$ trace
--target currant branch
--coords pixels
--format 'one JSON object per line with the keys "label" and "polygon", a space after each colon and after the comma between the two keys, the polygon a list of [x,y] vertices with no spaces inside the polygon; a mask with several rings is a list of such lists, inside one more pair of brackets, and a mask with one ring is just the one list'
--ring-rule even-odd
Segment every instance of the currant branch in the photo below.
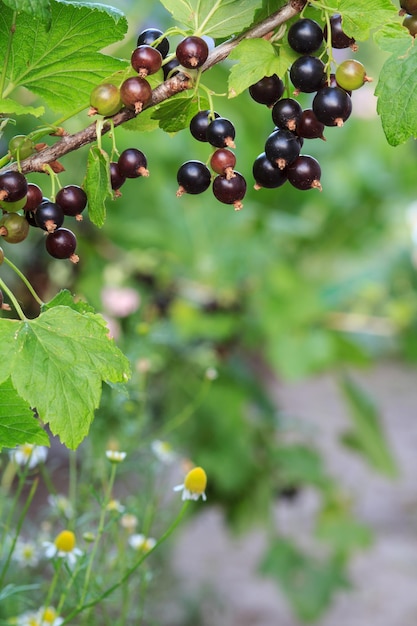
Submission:
{"label": "currant branch", "polygon": [[[231,52],[243,39],[258,38],[263,37],[283,24],[296,15],[300,13],[306,4],[307,0],[290,0],[285,6],[249,29],[239,36],[217,46],[210,54],[200,71],[205,72],[228,57]],[[64,134],[55,144],[44,149],[20,162],[20,171],[25,174],[32,172],[44,172],[47,165],[71,152],[76,150],[97,140],[97,125],[95,121],[84,129],[74,134]],[[181,72],[162,83],[153,90],[150,102],[143,110],[158,105],[177,94],[193,87],[193,82],[188,74]],[[101,127],[101,135],[107,134],[112,128],[123,124],[141,114],[129,109],[124,109],[103,123]],[[16,162],[6,166],[8,170],[18,170],[19,166]]]}

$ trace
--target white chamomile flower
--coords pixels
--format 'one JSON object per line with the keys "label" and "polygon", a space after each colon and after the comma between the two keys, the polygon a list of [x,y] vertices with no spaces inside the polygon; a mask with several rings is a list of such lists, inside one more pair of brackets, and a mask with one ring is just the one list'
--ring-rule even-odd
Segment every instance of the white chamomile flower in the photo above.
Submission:
{"label": "white chamomile flower", "polygon": [[27,612],[16,618],[16,619],[13,623],[17,626],[60,626],[64,621],[63,617],[59,617],[56,611],[53,607],[42,607],[37,611],[33,611]]}
{"label": "white chamomile flower", "polygon": [[106,456],[109,461],[113,463],[119,463],[123,461],[126,457],[126,452],[123,452],[115,450],[107,450],[106,452]]}
{"label": "white chamomile flower", "polygon": [[207,485],[207,475],[203,468],[199,467],[195,467],[189,471],[185,477],[183,484],[174,487],[174,491],[182,491],[182,500],[198,500],[201,496],[204,502],[206,498],[205,490]]}
{"label": "white chamomile flower", "polygon": [[48,449],[45,447],[27,443],[18,446],[9,452],[12,459],[17,465],[22,466],[28,465],[28,469],[32,469],[40,463],[44,463],[47,457]]}
{"label": "white chamomile flower", "polygon": [[153,548],[157,544],[156,539],[151,537],[147,537],[143,534],[134,534],[129,537],[128,542],[131,547],[136,551],[147,552]]}
{"label": "white chamomile flower", "polygon": [[159,440],[154,440],[151,444],[152,451],[159,461],[165,464],[169,464],[175,460],[177,455],[173,450],[171,446],[168,442]]}
{"label": "white chamomile flower", "polygon": [[64,515],[68,519],[73,518],[73,508],[71,503],[67,497],[61,494],[50,494],[48,497],[48,502],[50,506],[54,509],[56,513]]}
{"label": "white chamomile flower", "polygon": [[120,524],[127,532],[132,533],[133,533],[138,523],[138,519],[134,514],[128,513],[126,513],[121,516],[120,520]]}
{"label": "white chamomile flower", "polygon": [[107,505],[106,510],[110,512],[123,513],[124,513],[125,509],[125,506],[121,504],[119,500],[115,499],[111,499]]}
{"label": "white chamomile flower", "polygon": [[13,558],[17,563],[23,567],[27,566],[30,567],[36,567],[39,562],[39,552],[37,546],[33,542],[29,541],[25,541],[18,537],[13,553]]}
{"label": "white chamomile flower", "polygon": [[74,533],[69,530],[64,530],[60,533],[59,533],[53,542],[44,542],[45,554],[46,558],[54,558],[56,557],[66,559],[67,563],[71,566],[75,565],[77,558],[83,554],[81,550],[76,547],[76,539]]}

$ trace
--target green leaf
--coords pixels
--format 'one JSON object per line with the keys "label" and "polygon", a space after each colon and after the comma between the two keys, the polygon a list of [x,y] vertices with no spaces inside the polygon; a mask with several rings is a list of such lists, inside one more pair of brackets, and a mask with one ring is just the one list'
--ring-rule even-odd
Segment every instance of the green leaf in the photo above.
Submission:
{"label": "green leaf", "polygon": [[234,97],[238,95],[265,76],[270,76],[274,74],[278,74],[279,59],[274,46],[269,42],[263,39],[248,39],[240,42],[232,51],[228,58],[239,62],[232,66],[229,76],[228,91],[229,97]]}
{"label": "green leaf", "polygon": [[255,11],[262,6],[262,0],[210,0],[160,0],[166,9],[172,14],[175,20],[185,25],[191,32],[210,36],[214,38],[221,37],[227,37],[239,33],[246,28],[252,23]]}
{"label": "green leaf", "polygon": [[[108,45],[123,38],[127,29],[127,22],[123,15],[115,9],[98,4],[74,3],[52,0],[51,5],[52,16],[50,28],[47,32],[42,22],[25,13],[19,13],[16,22],[16,28],[12,38],[11,60],[7,67],[5,89],[2,97],[8,97],[17,87],[24,86],[43,99],[53,109],[65,114],[88,107],[90,94],[93,87],[128,66],[128,62],[102,54],[98,51]],[[12,11],[5,7],[0,20],[0,58],[5,58],[9,39],[9,33],[12,22]]]}
{"label": "green leaf", "polygon": [[394,17],[398,16],[398,10],[390,0],[360,0],[336,0],[332,3],[336,11],[343,16],[343,30],[350,36],[360,41],[368,39],[370,34],[371,29],[376,30],[393,20]]}
{"label": "green leaf", "polygon": [[149,132],[154,130],[158,128],[159,124],[158,120],[153,118],[153,116],[158,107],[149,107],[144,110],[138,115],[133,118],[127,122],[123,123],[123,129],[138,132]]}
{"label": "green leaf", "polygon": [[14,11],[21,11],[39,20],[49,26],[51,19],[51,15],[50,0],[2,0],[4,5],[5,5]]}
{"label": "green leaf", "polygon": [[43,115],[46,109],[43,106],[35,107],[20,104],[12,99],[6,98],[8,99],[0,99],[0,114],[13,115],[31,115],[35,117],[39,117]]}
{"label": "green leaf", "polygon": [[313,621],[319,618],[330,604],[333,594],[341,588],[347,586],[341,567],[338,563],[331,561],[320,561],[302,553],[293,543],[282,538],[278,538],[272,544],[268,545],[268,549],[260,567],[261,573],[273,577],[287,596],[295,612],[300,619]]}
{"label": "green leaf", "polygon": [[82,314],[66,306],[57,306],[42,313],[34,320],[21,321],[6,319],[0,321],[0,341],[5,348],[0,366],[0,382],[9,378],[18,395],[31,406],[36,408],[42,421],[49,424],[51,431],[60,437],[61,441],[70,448],[75,449],[87,434],[100,400],[103,381],[116,382],[125,382],[129,374],[129,362],[109,337],[105,321],[101,316],[88,313]]}
{"label": "green leaf", "polygon": [[26,402],[17,393],[9,378],[0,385],[0,395],[1,399],[0,408],[0,448],[5,447],[13,448],[17,445],[22,445],[26,443],[49,446],[49,439],[47,434],[41,427],[33,412]]}
{"label": "green leaf", "polygon": [[367,548],[371,545],[373,536],[371,529],[361,523],[353,517],[352,513],[345,503],[337,502],[333,502],[324,507],[320,513],[317,521],[316,536],[319,539],[325,541],[339,556],[349,557],[354,551]]}
{"label": "green leaf", "polygon": [[209,105],[207,100],[193,96],[185,96],[179,94],[166,101],[153,112],[152,118],[158,120],[160,128],[166,132],[170,133],[174,133],[188,127],[193,116],[200,110],[208,109]]}
{"label": "green leaf", "polygon": [[340,386],[348,402],[353,423],[354,429],[343,438],[344,443],[356,451],[361,453],[374,468],[387,476],[394,477],[398,475],[398,470],[394,459],[391,453],[380,422],[377,409],[371,399],[359,386],[355,381],[346,375],[340,382]]}
{"label": "green leaf", "polygon": [[48,303],[44,303],[41,308],[42,312],[55,307],[60,306],[67,306],[80,313],[94,313],[93,307],[83,300],[79,300],[75,301],[72,295],[68,290],[64,289],[57,293]]}
{"label": "green leaf", "polygon": [[83,185],[88,198],[88,212],[90,220],[98,227],[102,227],[105,221],[106,215],[106,208],[105,201],[113,197],[110,179],[109,158],[107,153],[102,150],[96,145],[90,147],[87,162],[87,167],[86,174]]}

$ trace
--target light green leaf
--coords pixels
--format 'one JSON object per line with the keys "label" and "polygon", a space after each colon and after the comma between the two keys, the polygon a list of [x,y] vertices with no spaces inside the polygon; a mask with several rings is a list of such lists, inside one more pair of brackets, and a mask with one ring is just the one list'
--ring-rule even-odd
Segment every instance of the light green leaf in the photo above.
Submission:
{"label": "light green leaf", "polygon": [[330,503],[323,508],[318,517],[316,532],[316,537],[332,547],[336,551],[339,556],[348,557],[356,550],[368,548],[372,541],[372,532],[368,527],[356,520],[348,507],[343,503],[339,501]]}
{"label": "light green leaf", "polygon": [[343,29],[346,34],[360,41],[368,39],[370,34],[371,29],[376,30],[393,20],[398,14],[398,10],[390,0],[360,0],[334,0],[332,3],[338,13],[343,16]]}
{"label": "light green leaf", "polygon": [[20,397],[12,385],[10,379],[6,379],[0,386],[0,448],[5,447],[13,448],[17,445],[22,445],[26,443],[49,446],[49,439],[47,434],[41,427],[33,412],[27,402]]}
{"label": "light green leaf", "polygon": [[2,0],[4,5],[15,11],[21,11],[39,20],[49,26],[51,18],[50,0]]}
{"label": "light green leaf", "polygon": [[[129,64],[125,61],[101,54],[99,50],[112,43],[123,38],[127,29],[127,24],[123,15],[115,9],[97,4],[60,2],[51,0],[52,17],[50,27],[47,32],[43,23],[25,13],[18,13],[15,31],[13,35],[10,59],[6,73],[6,81],[3,97],[8,97],[17,87],[24,86],[45,100],[51,108],[65,114],[88,107],[90,94],[93,87],[114,74],[125,69]],[[12,11],[5,7],[0,18],[0,58],[5,58],[12,21]]]}
{"label": "light green leaf", "polygon": [[44,303],[41,308],[42,312],[57,306],[67,306],[80,313],[95,313],[93,307],[86,302],[82,300],[75,300],[71,294],[68,290],[64,289],[57,293],[48,303]]}
{"label": "light green leaf", "polygon": [[209,105],[207,100],[193,96],[186,96],[179,94],[162,103],[153,113],[152,118],[158,120],[160,128],[166,132],[170,133],[174,133],[188,127],[193,116],[200,110],[208,109]]}
{"label": "light green leaf", "polygon": [[231,36],[239,33],[246,28],[252,23],[255,11],[262,6],[262,0],[214,0],[171,0],[160,0],[166,9],[171,12],[175,20],[183,24],[192,32],[210,36],[214,38]]}
{"label": "light green leaf", "polygon": [[393,477],[397,476],[398,470],[382,428],[379,418],[378,411],[372,400],[359,386],[354,380],[347,376],[340,381],[340,386],[348,403],[353,424],[353,430],[346,435],[343,439],[344,443],[356,451],[362,454],[366,459],[375,469],[388,476]]}
{"label": "light green leaf", "polygon": [[5,347],[0,365],[0,383],[10,377],[17,394],[31,406],[36,408],[42,421],[49,424],[51,430],[67,447],[75,449],[87,434],[100,400],[103,381],[115,382],[125,382],[129,374],[129,362],[109,337],[104,319],[98,315],[78,313],[68,306],[57,306],[42,313],[34,320],[21,321],[6,319],[0,321],[0,341]]}
{"label": "light green leaf", "polygon": [[274,74],[279,75],[280,62],[275,47],[269,42],[263,39],[249,39],[241,41],[234,49],[228,57],[232,60],[239,61],[231,69],[229,76],[228,89],[228,94],[230,98],[238,95],[265,76],[270,76]]}
{"label": "light green leaf", "polygon": [[159,127],[159,121],[153,118],[155,110],[159,107],[149,107],[144,110],[138,115],[123,124],[123,129],[138,132],[149,132],[154,130]]}
{"label": "light green leaf", "polygon": [[6,98],[8,99],[0,99],[0,114],[13,115],[31,115],[35,117],[39,117],[43,115],[45,111],[44,106],[34,107],[20,104],[12,99]]}
{"label": "light green leaf", "polygon": [[113,197],[110,180],[109,159],[108,154],[95,145],[90,148],[87,161],[87,169],[84,181],[83,186],[88,198],[88,212],[90,220],[98,227],[102,227],[105,221],[106,215],[106,208],[105,201]]}

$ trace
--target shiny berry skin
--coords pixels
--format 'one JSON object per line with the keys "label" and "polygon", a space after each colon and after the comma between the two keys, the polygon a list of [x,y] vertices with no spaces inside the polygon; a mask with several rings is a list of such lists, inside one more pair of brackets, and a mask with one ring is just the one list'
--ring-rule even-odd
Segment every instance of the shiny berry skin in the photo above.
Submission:
{"label": "shiny berry skin", "polygon": [[300,54],[311,54],[319,49],[323,41],[323,30],[317,22],[308,18],[301,18],[292,24],[288,31],[288,42],[291,48]]}
{"label": "shiny berry skin", "polygon": [[163,58],[165,58],[169,51],[169,42],[167,38],[163,37],[163,32],[156,28],[148,28],[140,33],[137,40],[137,46],[146,45],[152,45],[156,40],[161,39],[159,43],[155,47],[159,51]]}
{"label": "shiny berry skin", "polygon": [[416,15],[417,13],[417,0],[400,0],[400,4],[401,8],[402,9],[407,13],[411,15]]}
{"label": "shiny berry skin", "polygon": [[323,135],[324,128],[324,124],[318,120],[313,110],[311,109],[305,109],[302,113],[300,120],[297,126],[297,134],[301,137],[308,139],[312,139],[317,138],[325,139]]}
{"label": "shiny berry skin", "polygon": [[24,175],[19,172],[11,170],[6,170],[0,174],[0,200],[6,202],[15,202],[24,198],[27,194],[27,181]]}
{"label": "shiny berry skin", "polygon": [[295,160],[299,154],[300,150],[300,144],[296,136],[291,131],[284,129],[278,129],[270,134],[265,143],[265,153],[268,159],[280,169],[283,169]]}
{"label": "shiny berry skin", "polygon": [[212,146],[220,148],[225,147],[234,148],[235,129],[233,123],[226,118],[218,117],[210,122],[207,128],[206,135],[206,139]]}
{"label": "shiny berry skin", "polygon": [[407,28],[410,34],[414,37],[417,35],[417,15],[407,15],[404,19],[402,25]]}
{"label": "shiny berry skin", "polygon": [[318,90],[322,82],[325,68],[324,63],[317,57],[306,55],[304,55],[295,60],[291,66],[290,71],[290,80],[298,91],[306,93],[311,93]]}
{"label": "shiny berry skin", "polygon": [[350,91],[358,89],[364,85],[364,83],[370,80],[366,75],[366,70],[362,63],[353,59],[347,59],[339,64],[336,70],[335,77],[339,86],[346,91]]}
{"label": "shiny berry skin", "polygon": [[321,169],[317,160],[309,155],[300,155],[287,169],[288,181],[295,187],[300,190],[307,190],[313,188],[322,189],[320,181],[321,175]]}
{"label": "shiny berry skin", "polygon": [[65,228],[59,228],[48,234],[45,240],[46,251],[53,257],[59,259],[69,259],[74,262],[79,261],[78,257],[75,253],[77,242],[76,238],[73,232]]}
{"label": "shiny berry skin", "polygon": [[[347,36],[344,32],[342,26],[342,18],[340,14],[335,14],[330,17],[331,43],[332,47],[336,49],[343,49],[355,46],[355,39]],[[326,24],[323,31],[324,37],[327,41],[328,33],[328,29]]]}
{"label": "shiny berry skin", "polygon": [[15,135],[9,142],[8,148],[12,157],[22,160],[33,154],[36,151],[34,142],[28,137],[24,135]]}
{"label": "shiny berry skin", "polygon": [[277,102],[272,109],[272,118],[275,125],[279,128],[295,131],[302,114],[302,108],[298,101],[291,98],[284,98]]}
{"label": "shiny berry skin", "polygon": [[93,89],[90,95],[90,104],[91,108],[88,115],[93,115],[97,113],[104,116],[111,116],[116,114],[122,107],[122,103],[118,87],[111,83],[102,83]]}
{"label": "shiny berry skin", "polygon": [[42,202],[37,208],[35,212],[35,219],[37,226],[46,231],[51,232],[60,227],[61,227],[64,221],[64,213],[62,208],[56,203],[48,200]]}
{"label": "shiny berry skin", "polygon": [[236,164],[236,157],[234,153],[229,150],[225,148],[218,148],[212,155],[210,161],[210,166],[215,173],[229,177],[234,177],[234,168]]}
{"label": "shiny berry skin", "polygon": [[118,167],[121,175],[127,178],[136,178],[142,176],[148,176],[149,174],[147,167],[147,160],[143,152],[135,148],[128,148],[121,153],[118,160]]}
{"label": "shiny berry skin", "polygon": [[126,180],[126,176],[122,175],[120,172],[119,166],[117,162],[110,162],[110,180],[112,189],[115,191],[119,190]]}
{"label": "shiny berry skin", "polygon": [[131,56],[131,64],[134,70],[138,73],[140,77],[145,77],[148,75],[156,73],[162,67],[162,55],[157,49],[147,45],[139,45],[133,52]]}
{"label": "shiny berry skin", "polygon": [[326,126],[342,126],[345,121],[349,118],[352,110],[352,105],[350,96],[341,87],[324,87],[318,91],[313,100],[312,104],[312,108],[318,120]]}
{"label": "shiny berry skin", "polygon": [[209,51],[208,45],[205,40],[197,36],[189,36],[182,40],[178,45],[176,49],[176,56],[180,64],[187,69],[196,69],[202,66],[208,57]]}
{"label": "shiny berry skin", "polygon": [[177,59],[175,57],[169,61],[165,64],[162,65],[163,74],[164,76],[164,80],[166,80],[177,74],[180,70],[180,65]]}
{"label": "shiny berry skin", "polygon": [[55,199],[57,204],[62,208],[64,215],[76,217],[77,219],[81,219],[81,214],[87,204],[87,196],[85,191],[80,187],[76,185],[67,185],[59,190]]}
{"label": "shiny berry skin", "polygon": [[42,191],[39,186],[33,183],[28,183],[27,188],[26,204],[23,208],[24,211],[34,211],[37,207],[42,201],[43,195]]}
{"label": "shiny berry skin", "polygon": [[3,239],[9,243],[19,243],[27,237],[29,230],[29,224],[25,218],[25,217],[17,213],[5,213],[0,221],[0,234],[3,238]]}
{"label": "shiny berry skin", "polygon": [[205,191],[210,185],[211,179],[211,175],[209,170],[205,164],[197,160],[190,160],[181,165],[177,173],[177,180],[179,187],[177,194],[178,197],[185,193],[192,194],[199,194]]}
{"label": "shiny berry skin", "polygon": [[253,175],[255,182],[255,189],[266,188],[278,188],[286,182],[287,178],[287,174],[285,169],[280,169],[267,158],[265,152],[262,152],[255,160],[253,166]]}
{"label": "shiny berry skin", "polygon": [[213,119],[220,117],[218,113],[207,110],[202,110],[195,114],[192,118],[189,125],[190,132],[195,139],[201,142],[208,142],[206,134],[209,125]]}
{"label": "shiny berry skin", "polygon": [[252,99],[258,103],[263,104],[267,106],[271,106],[281,98],[284,92],[285,88],[283,81],[275,74],[270,76],[266,76],[249,87],[249,93]]}
{"label": "shiny berry skin", "polygon": [[235,176],[231,178],[227,178],[226,176],[219,175],[214,178],[212,187],[213,193],[217,200],[226,204],[232,204],[236,210],[240,210],[243,206],[241,202],[245,196],[247,187],[245,179],[240,173],[235,171]]}
{"label": "shiny berry skin", "polygon": [[123,103],[126,107],[138,113],[142,110],[145,105],[149,103],[152,95],[152,89],[147,80],[139,76],[135,76],[127,79],[123,82],[120,88],[120,96]]}

